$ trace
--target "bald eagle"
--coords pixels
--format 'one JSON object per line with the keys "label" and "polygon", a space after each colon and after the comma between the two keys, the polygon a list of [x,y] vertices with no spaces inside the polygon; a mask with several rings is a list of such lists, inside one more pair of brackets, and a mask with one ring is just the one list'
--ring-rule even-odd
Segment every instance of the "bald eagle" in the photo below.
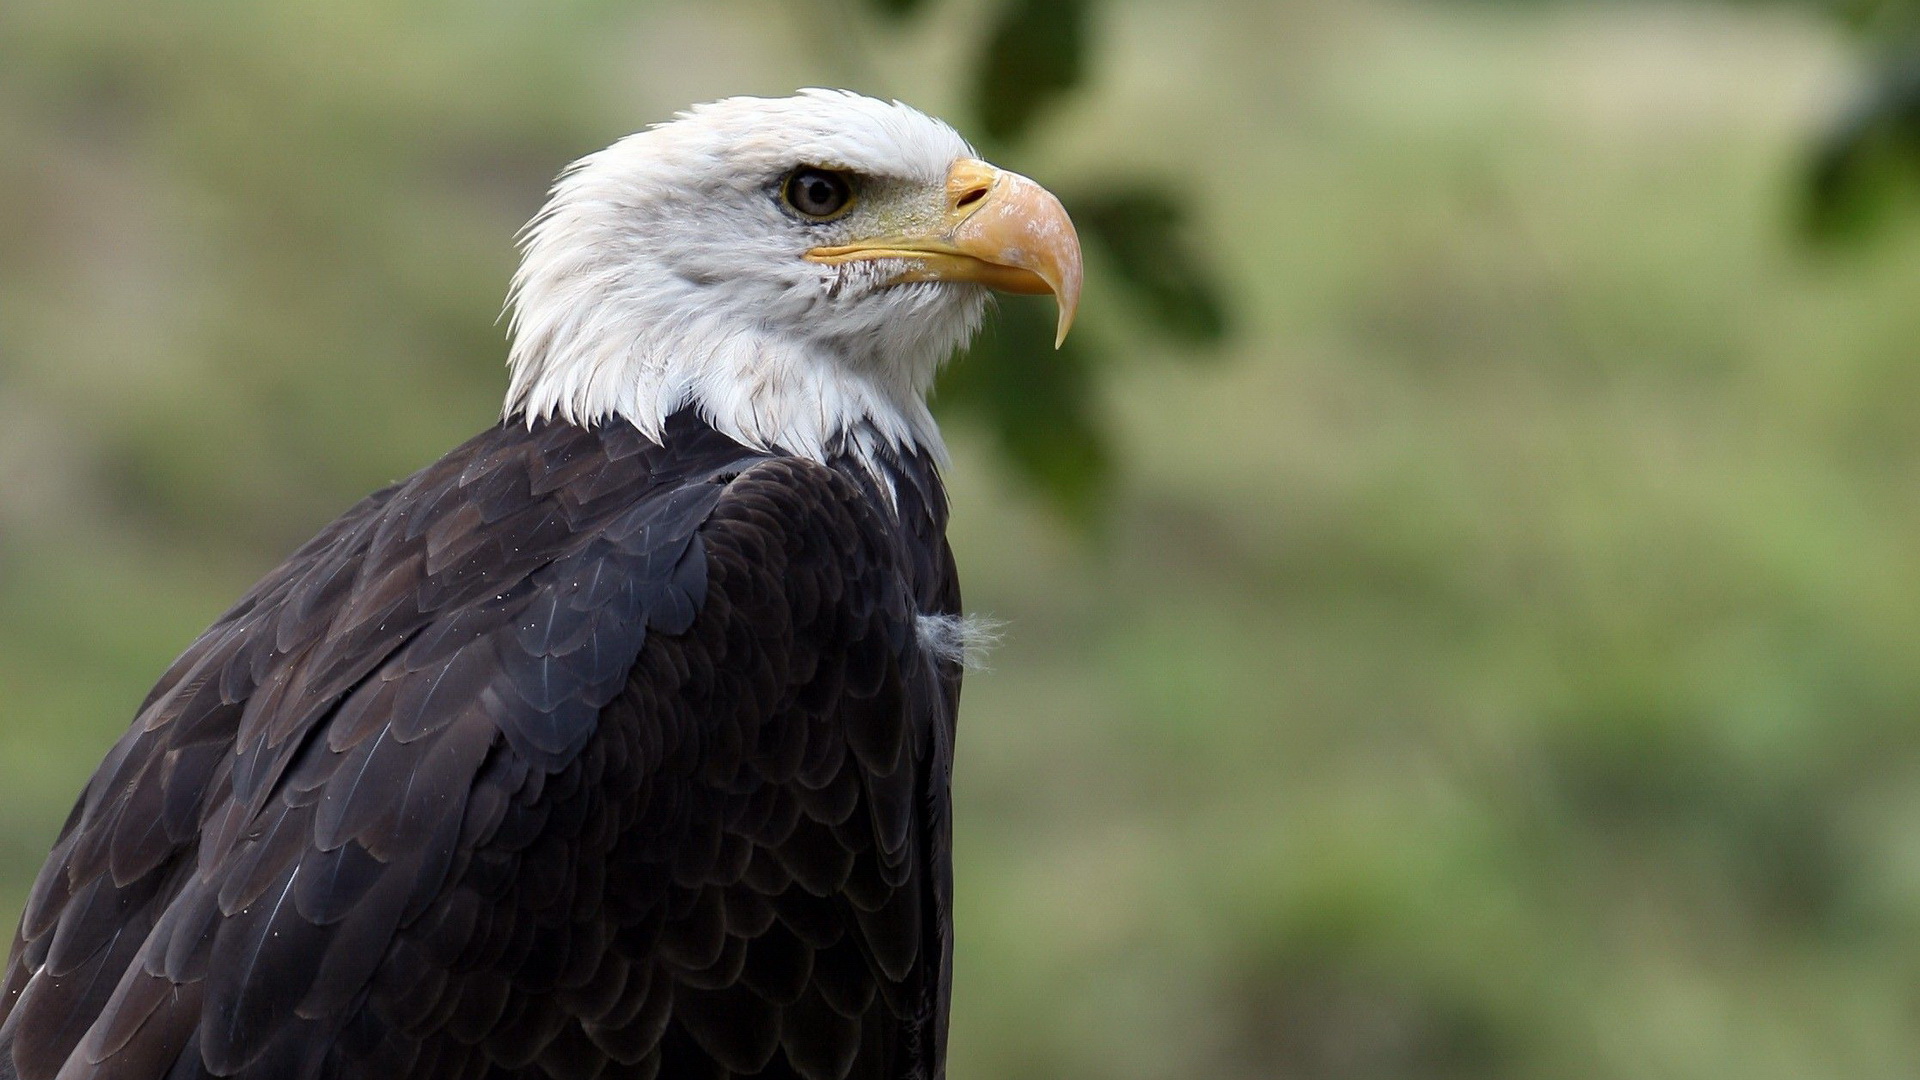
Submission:
{"label": "bald eagle", "polygon": [[964,630],[940,472],[944,451],[925,399],[937,369],[977,328],[991,289],[1056,295],[1064,335],[1082,285],[1079,243],[1061,203],[1030,179],[986,165],[950,127],[898,103],[817,89],[784,99],[735,98],[697,107],[576,162],[528,228],[511,292],[510,380],[503,422],[349,510],[258,583],[171,665],[88,783],[30,893],[0,988],[0,1077],[34,1080],[701,1077],[931,1078],[943,1075],[951,972],[950,782]]}

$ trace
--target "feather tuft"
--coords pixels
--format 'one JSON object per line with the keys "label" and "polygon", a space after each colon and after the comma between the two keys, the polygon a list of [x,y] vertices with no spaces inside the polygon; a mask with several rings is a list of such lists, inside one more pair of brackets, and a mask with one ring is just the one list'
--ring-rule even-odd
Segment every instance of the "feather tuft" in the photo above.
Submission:
{"label": "feather tuft", "polygon": [[986,663],[988,655],[999,643],[1003,635],[1004,621],[978,615],[923,614],[917,617],[917,634],[922,647],[939,660],[960,665],[964,671],[977,672],[988,670]]}

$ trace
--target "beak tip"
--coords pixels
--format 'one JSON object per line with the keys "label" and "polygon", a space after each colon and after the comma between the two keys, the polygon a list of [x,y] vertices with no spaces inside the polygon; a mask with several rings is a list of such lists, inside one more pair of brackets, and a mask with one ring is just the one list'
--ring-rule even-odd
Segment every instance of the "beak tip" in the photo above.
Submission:
{"label": "beak tip", "polygon": [[1055,298],[1058,309],[1058,316],[1055,346],[1057,352],[1064,344],[1076,318],[1079,299],[1077,274],[1068,289],[1064,292],[1056,285],[1055,290]]}

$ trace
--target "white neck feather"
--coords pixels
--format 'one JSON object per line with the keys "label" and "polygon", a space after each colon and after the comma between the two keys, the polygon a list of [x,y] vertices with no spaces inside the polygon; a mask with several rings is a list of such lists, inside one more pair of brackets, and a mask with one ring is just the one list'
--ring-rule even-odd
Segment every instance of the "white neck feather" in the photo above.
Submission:
{"label": "white neck feather", "polygon": [[661,437],[667,418],[690,405],[719,432],[755,449],[774,449],[822,461],[844,451],[867,459],[884,444],[895,449],[924,448],[945,464],[945,447],[925,400],[940,367],[957,343],[951,339],[882,357],[832,347],[832,343],[788,336],[701,312],[697,298],[683,308],[631,296],[597,296],[575,283],[569,303],[543,303],[543,291],[524,275],[517,291],[506,417],[533,420],[555,418],[587,426],[620,415],[652,439]]}

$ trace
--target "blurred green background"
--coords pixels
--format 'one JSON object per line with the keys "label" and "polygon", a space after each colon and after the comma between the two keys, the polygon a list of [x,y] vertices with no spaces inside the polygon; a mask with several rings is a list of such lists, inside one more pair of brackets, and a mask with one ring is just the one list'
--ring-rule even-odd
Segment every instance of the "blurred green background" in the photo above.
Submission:
{"label": "blurred green background", "polygon": [[1086,9],[1079,83],[1030,118],[985,114],[972,98],[994,3],[471,1],[8,0],[0,4],[0,916],[8,925],[75,792],[164,664],[268,566],[365,491],[419,467],[494,418],[503,384],[500,308],[517,229],[561,164],[694,100],[828,83],[899,96],[951,118],[1063,193],[1148,185],[1185,217],[1192,270],[1216,282],[1219,324],[1184,334],[1127,275],[1121,251],[1093,251],[1083,349],[1058,400],[953,384],[954,532],[971,608],[1008,621],[1005,642],[966,690],[958,777],[959,941],[952,1075],[968,1078],[1876,1078],[1920,1075],[1920,214],[1883,216],[1867,243],[1813,244],[1801,226],[1810,160],[1885,69],[1883,48],[1820,4],[1118,0]]}

